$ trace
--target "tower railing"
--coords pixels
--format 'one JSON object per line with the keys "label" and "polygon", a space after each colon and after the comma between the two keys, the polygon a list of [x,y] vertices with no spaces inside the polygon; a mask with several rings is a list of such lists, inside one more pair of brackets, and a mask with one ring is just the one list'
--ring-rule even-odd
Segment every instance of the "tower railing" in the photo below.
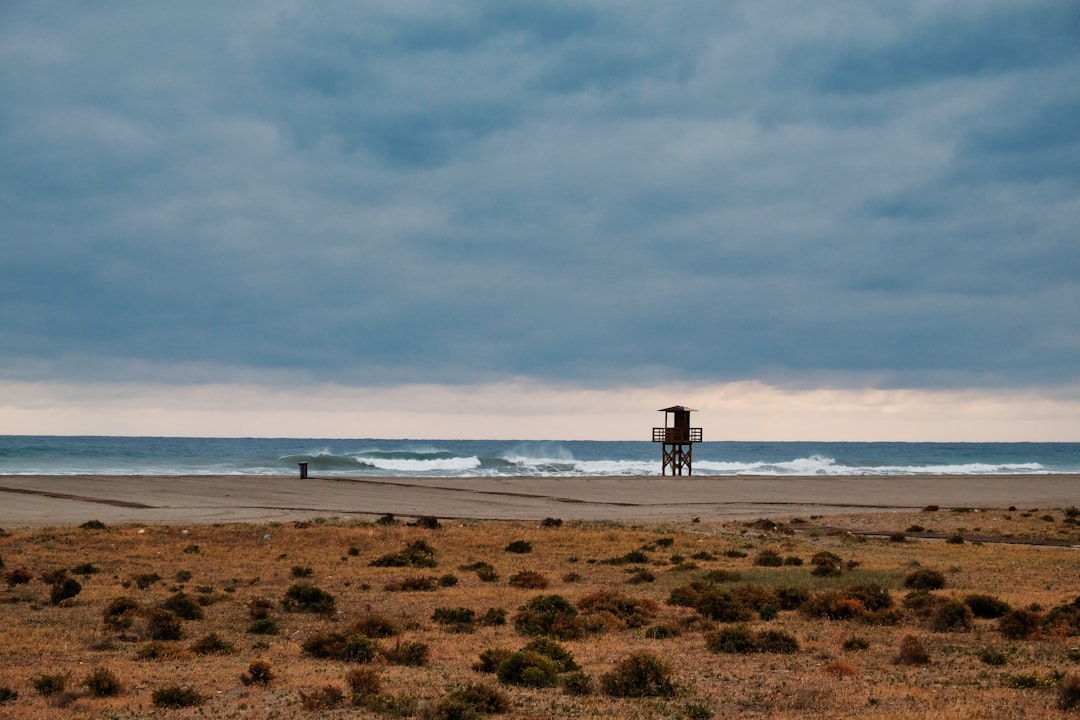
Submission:
{"label": "tower railing", "polygon": [[657,442],[671,444],[681,444],[702,442],[702,428],[691,428],[653,427],[652,441]]}

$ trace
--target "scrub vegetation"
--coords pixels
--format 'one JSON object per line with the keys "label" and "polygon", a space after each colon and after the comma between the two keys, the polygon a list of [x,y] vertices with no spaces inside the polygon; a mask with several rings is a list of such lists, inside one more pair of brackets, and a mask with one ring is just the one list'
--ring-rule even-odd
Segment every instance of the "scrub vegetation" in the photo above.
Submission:
{"label": "scrub vegetation", "polygon": [[4,641],[0,646],[0,715],[23,718],[258,717],[476,718],[485,716],[606,718],[827,717],[884,720],[929,717],[1080,717],[1080,533],[1073,508],[948,511],[929,507],[919,511],[825,518],[686,523],[486,522],[446,519],[420,523],[318,518],[296,523],[162,526],[81,525],[0,532],[0,607]]}

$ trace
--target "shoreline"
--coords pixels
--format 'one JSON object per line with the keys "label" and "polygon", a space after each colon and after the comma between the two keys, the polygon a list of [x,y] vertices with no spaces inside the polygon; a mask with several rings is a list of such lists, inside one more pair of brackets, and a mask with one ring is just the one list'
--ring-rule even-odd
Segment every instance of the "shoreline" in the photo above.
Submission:
{"label": "shoreline", "polygon": [[200,524],[279,521],[334,517],[371,519],[384,515],[492,520],[538,520],[549,517],[588,521],[708,521],[746,518],[833,515],[916,510],[933,504],[944,508],[1071,507],[1080,495],[1080,474],[1026,474],[1020,475],[788,476],[641,476],[456,478],[436,477],[320,477],[220,475],[193,476],[115,475],[0,475],[0,529],[80,524],[89,520],[129,524]]}

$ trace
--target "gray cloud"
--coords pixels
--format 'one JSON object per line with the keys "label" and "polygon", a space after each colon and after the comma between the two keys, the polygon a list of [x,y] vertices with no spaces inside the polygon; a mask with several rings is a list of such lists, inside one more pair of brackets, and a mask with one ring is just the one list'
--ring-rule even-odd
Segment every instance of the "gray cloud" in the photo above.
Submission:
{"label": "gray cloud", "polygon": [[477,2],[459,4],[186,6],[175,9],[120,2],[93,9],[15,2],[0,22],[0,297],[0,375],[19,378],[167,378],[171,372],[202,380],[269,371],[343,383],[466,382],[521,376],[598,384],[676,377],[692,380],[846,378],[888,385],[1062,384],[1077,380],[1080,146],[1080,12],[1062,2],[950,4],[745,3],[689,5]]}

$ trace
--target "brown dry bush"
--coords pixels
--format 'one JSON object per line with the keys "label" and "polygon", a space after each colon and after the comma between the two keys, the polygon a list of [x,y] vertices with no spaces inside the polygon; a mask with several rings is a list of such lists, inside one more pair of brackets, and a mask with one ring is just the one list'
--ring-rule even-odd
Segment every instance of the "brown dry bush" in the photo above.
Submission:
{"label": "brown dry bush", "polygon": [[343,705],[345,697],[344,692],[338,687],[333,685],[327,684],[308,693],[301,691],[300,695],[302,708],[309,711],[323,711],[336,709]]}
{"label": "brown dry bush", "polygon": [[270,662],[265,659],[256,659],[250,663],[247,671],[240,676],[241,682],[245,685],[268,685],[274,678]]}
{"label": "brown dry bush", "polygon": [[528,589],[543,589],[548,587],[550,583],[547,577],[538,572],[525,570],[514,574],[508,580],[509,585],[519,588]]}
{"label": "brown dry bush", "polygon": [[605,694],[615,697],[669,697],[675,694],[676,688],[669,669],[660,659],[650,653],[640,652],[632,655],[619,662],[611,672],[603,675],[600,681]]}
{"label": "brown dry bush", "polygon": [[901,640],[898,650],[898,655],[893,659],[894,664],[903,665],[922,665],[929,664],[931,660],[930,656],[920,639],[912,635],[906,635]]}

